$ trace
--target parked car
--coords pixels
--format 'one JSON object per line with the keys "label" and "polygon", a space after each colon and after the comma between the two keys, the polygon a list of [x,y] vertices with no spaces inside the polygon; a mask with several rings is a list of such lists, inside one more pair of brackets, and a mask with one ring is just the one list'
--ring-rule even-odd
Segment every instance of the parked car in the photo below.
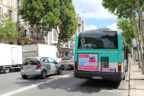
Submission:
{"label": "parked car", "polygon": [[74,59],[71,57],[66,57],[62,58],[62,61],[60,62],[62,69],[69,69],[73,70],[74,68]]}
{"label": "parked car", "polygon": [[47,75],[54,74],[61,74],[62,72],[61,65],[54,60],[53,58],[47,57],[32,57],[24,59],[24,61],[21,67],[21,75],[23,79],[29,78],[27,77],[30,76],[39,76],[44,79],[44,77],[45,79]]}

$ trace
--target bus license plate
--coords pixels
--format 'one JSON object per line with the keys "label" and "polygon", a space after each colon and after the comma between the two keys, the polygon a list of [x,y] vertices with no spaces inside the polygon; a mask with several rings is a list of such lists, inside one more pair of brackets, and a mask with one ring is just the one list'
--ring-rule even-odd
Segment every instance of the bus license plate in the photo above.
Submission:
{"label": "bus license plate", "polygon": [[102,77],[98,76],[93,76],[92,79],[102,79]]}

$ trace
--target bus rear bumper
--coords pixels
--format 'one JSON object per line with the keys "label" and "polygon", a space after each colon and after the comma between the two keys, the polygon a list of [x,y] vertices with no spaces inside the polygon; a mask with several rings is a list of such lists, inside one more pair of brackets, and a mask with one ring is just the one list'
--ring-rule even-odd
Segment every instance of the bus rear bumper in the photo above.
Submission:
{"label": "bus rear bumper", "polygon": [[124,76],[124,74],[120,72],[98,72],[84,71],[74,71],[74,75],[76,78],[87,79],[95,79],[108,80],[119,81],[123,80]]}

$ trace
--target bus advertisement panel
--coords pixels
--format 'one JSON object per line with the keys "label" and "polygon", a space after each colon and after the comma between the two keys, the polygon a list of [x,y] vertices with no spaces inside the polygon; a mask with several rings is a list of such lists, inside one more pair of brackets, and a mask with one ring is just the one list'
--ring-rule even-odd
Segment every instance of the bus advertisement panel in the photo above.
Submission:
{"label": "bus advertisement panel", "polygon": [[77,64],[79,64],[78,68],[80,69],[78,70],[92,71],[97,71],[98,67],[97,69],[98,63],[98,55],[96,54],[79,54],[79,63]]}

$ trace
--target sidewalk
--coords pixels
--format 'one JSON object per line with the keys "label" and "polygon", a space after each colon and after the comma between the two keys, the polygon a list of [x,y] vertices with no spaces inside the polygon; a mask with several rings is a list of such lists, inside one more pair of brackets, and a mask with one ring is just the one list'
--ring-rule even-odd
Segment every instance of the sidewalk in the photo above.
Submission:
{"label": "sidewalk", "polygon": [[130,64],[131,64],[130,67],[130,96],[144,96],[144,73],[143,75],[141,69],[138,68],[138,64],[134,61],[131,59]]}

